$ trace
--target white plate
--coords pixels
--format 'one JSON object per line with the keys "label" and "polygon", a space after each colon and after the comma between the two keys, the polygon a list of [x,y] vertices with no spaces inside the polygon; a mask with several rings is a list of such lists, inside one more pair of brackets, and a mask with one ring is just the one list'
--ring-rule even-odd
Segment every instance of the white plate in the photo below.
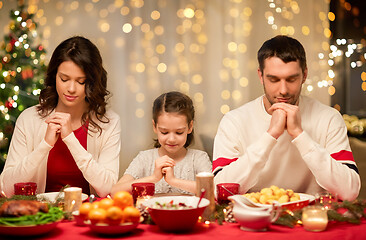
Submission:
{"label": "white plate", "polygon": [[[56,198],[59,193],[60,192],[47,192],[49,193],[45,193],[37,194],[37,199],[42,200],[40,199],[45,199],[49,201],[50,202],[55,202],[56,200]],[[82,194],[82,201],[86,200],[88,197],[88,195],[83,193]],[[60,196],[58,197],[63,198],[64,198],[64,192],[61,192]]]}

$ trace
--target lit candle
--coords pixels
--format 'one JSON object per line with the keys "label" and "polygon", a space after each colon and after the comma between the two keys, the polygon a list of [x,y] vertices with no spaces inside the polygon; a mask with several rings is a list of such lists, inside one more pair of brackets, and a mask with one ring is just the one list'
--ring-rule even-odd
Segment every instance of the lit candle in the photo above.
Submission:
{"label": "lit candle", "polygon": [[82,203],[82,199],[81,197],[82,193],[82,189],[77,187],[71,187],[64,189],[64,208],[65,212],[69,212],[70,213],[74,211],[78,210]]}
{"label": "lit candle", "polygon": [[308,206],[303,209],[302,218],[302,222],[305,230],[310,231],[315,231],[315,232],[319,231],[323,231],[326,229],[328,222],[327,211],[324,207],[320,206]]}
{"label": "lit candle", "polygon": [[203,214],[203,219],[209,219],[214,212],[215,210],[215,203],[214,182],[214,176],[212,173],[208,172],[201,172],[196,175],[196,196],[200,198],[201,190],[203,189],[206,191],[204,197],[205,198],[209,200],[210,202],[209,206],[206,207]]}
{"label": "lit candle", "polygon": [[136,201],[136,207],[140,209],[145,209],[145,206],[143,204],[144,202],[152,198],[152,196],[146,195],[147,196],[138,197]]}

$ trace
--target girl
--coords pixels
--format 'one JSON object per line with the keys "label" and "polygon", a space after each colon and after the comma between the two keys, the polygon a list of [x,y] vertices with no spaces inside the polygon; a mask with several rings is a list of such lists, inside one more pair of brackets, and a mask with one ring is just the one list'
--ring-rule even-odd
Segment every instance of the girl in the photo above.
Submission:
{"label": "girl", "polygon": [[155,193],[195,193],[196,189],[195,178],[196,174],[203,171],[207,172],[211,172],[211,162],[206,152],[187,148],[193,142],[193,132],[194,110],[192,100],[187,96],[179,92],[168,92],[160,96],[154,101],[153,108],[153,129],[157,136],[157,140],[155,140],[155,149],[152,149],[140,152],[131,163],[120,180],[112,189],[112,195],[118,191],[122,190],[131,192],[131,184],[138,182],[150,182],[155,183]]}
{"label": "girl", "polygon": [[96,46],[86,38],[76,36],[63,41],[53,52],[47,71],[45,87],[41,92],[39,100],[40,104],[29,108],[22,112],[17,121],[4,169],[0,177],[1,190],[9,197],[14,194],[13,183],[33,181],[37,183],[39,193],[43,192],[58,191],[67,184],[74,186],[81,187],[84,193],[89,194],[93,192],[103,197],[110,193],[113,184],[117,182],[118,178],[120,143],[120,120],[118,115],[111,111],[106,109],[106,99],[110,93],[106,90],[107,76],[106,72],[102,65],[102,59]]}

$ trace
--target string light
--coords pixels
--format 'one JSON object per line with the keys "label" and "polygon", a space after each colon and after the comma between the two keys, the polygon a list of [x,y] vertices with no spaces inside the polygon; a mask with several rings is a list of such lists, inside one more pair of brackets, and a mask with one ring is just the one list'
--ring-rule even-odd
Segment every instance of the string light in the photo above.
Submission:
{"label": "string light", "polygon": [[[168,1],[158,1],[157,8],[147,9],[151,4],[146,1],[140,0],[129,1],[117,0],[113,1],[101,10],[102,1],[92,0],[85,4],[75,1],[64,2],[60,1],[53,5],[61,13],[57,16],[49,17],[41,7],[53,1],[45,1],[41,4],[34,4],[36,22],[44,28],[44,43],[48,43],[50,35],[53,35],[52,24],[60,29],[71,22],[66,17],[71,11],[82,10],[88,15],[97,17],[98,30],[106,36],[112,29],[117,29],[120,33],[116,39],[112,40],[112,48],[122,51],[131,46],[131,38],[138,39],[133,47],[139,50],[133,51],[129,50],[126,56],[128,64],[125,79],[129,91],[134,95],[137,106],[134,113],[136,118],[141,118],[151,112],[143,108],[150,99],[148,95],[144,96],[143,90],[169,89],[173,87],[192,96],[195,102],[204,105],[209,104],[205,92],[201,90],[206,82],[212,80],[206,78],[211,75],[203,74],[204,64],[201,60],[203,55],[212,50],[212,36],[208,33],[206,24],[208,20],[206,6],[209,1],[189,1],[175,9],[173,13],[178,20],[176,26],[166,25],[167,19]],[[216,109],[223,114],[227,112],[232,108],[232,103],[241,104],[244,98],[245,91],[251,83],[247,72],[256,68],[254,61],[250,62],[243,61],[253,45],[248,39],[252,36],[256,26],[252,16],[255,10],[238,0],[228,1],[224,14],[228,16],[225,20],[222,31],[225,36],[220,51],[222,57],[219,61],[219,66],[214,75],[218,77],[220,86],[219,95],[222,102]],[[307,26],[295,26],[292,22],[300,10],[299,1],[293,0],[267,0],[265,14],[261,19],[273,29],[273,33],[278,33],[290,35],[301,34],[307,36],[316,32],[314,28]],[[346,55],[354,56],[357,50],[352,47],[353,52],[346,50],[341,50],[337,42],[335,51],[331,51],[332,57],[328,56],[328,52],[323,48],[324,52],[319,51],[317,60],[331,66],[337,63],[336,57]],[[311,93],[316,88],[323,88],[332,86],[332,79],[325,70],[324,76],[306,81],[305,90]],[[27,38],[39,36],[36,31],[30,31],[29,36],[25,33],[18,39],[14,46],[26,49],[30,49]],[[38,65],[45,61],[45,54],[38,58],[33,50],[28,53],[32,60],[32,64]],[[18,96],[25,94],[36,99],[41,91],[36,87],[32,87],[31,94],[20,91]],[[19,12],[14,12],[16,20],[26,27],[30,26]],[[176,34],[179,42],[173,44],[165,39],[170,39],[169,34]],[[26,70],[26,66],[20,66],[13,70],[19,75]],[[8,77],[12,74],[7,71],[0,71],[1,76]],[[15,55],[9,55],[0,60],[7,62]],[[359,67],[362,62],[354,60],[355,68]],[[115,15],[120,17],[120,21],[112,20]],[[343,39],[339,41],[343,46],[347,46]],[[1,83],[0,88],[5,90],[5,84]],[[169,81],[159,81],[164,78],[169,78]],[[14,104],[18,101],[13,95]],[[323,22],[327,21],[325,12]],[[325,24],[320,24],[320,28],[324,28]],[[244,64],[249,67],[243,69]],[[118,24],[118,29],[114,24]]]}

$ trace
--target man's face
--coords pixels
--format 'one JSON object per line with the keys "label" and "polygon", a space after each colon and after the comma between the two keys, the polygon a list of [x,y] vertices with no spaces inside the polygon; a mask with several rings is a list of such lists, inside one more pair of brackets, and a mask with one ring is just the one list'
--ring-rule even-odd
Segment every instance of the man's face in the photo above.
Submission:
{"label": "man's face", "polygon": [[277,57],[273,57],[265,59],[263,73],[258,68],[258,74],[264,89],[265,96],[264,100],[265,108],[268,109],[272,104],[282,102],[294,105],[298,105],[298,101],[301,91],[302,84],[305,82],[307,75],[307,68],[303,74],[299,61],[294,61],[286,63]]}

